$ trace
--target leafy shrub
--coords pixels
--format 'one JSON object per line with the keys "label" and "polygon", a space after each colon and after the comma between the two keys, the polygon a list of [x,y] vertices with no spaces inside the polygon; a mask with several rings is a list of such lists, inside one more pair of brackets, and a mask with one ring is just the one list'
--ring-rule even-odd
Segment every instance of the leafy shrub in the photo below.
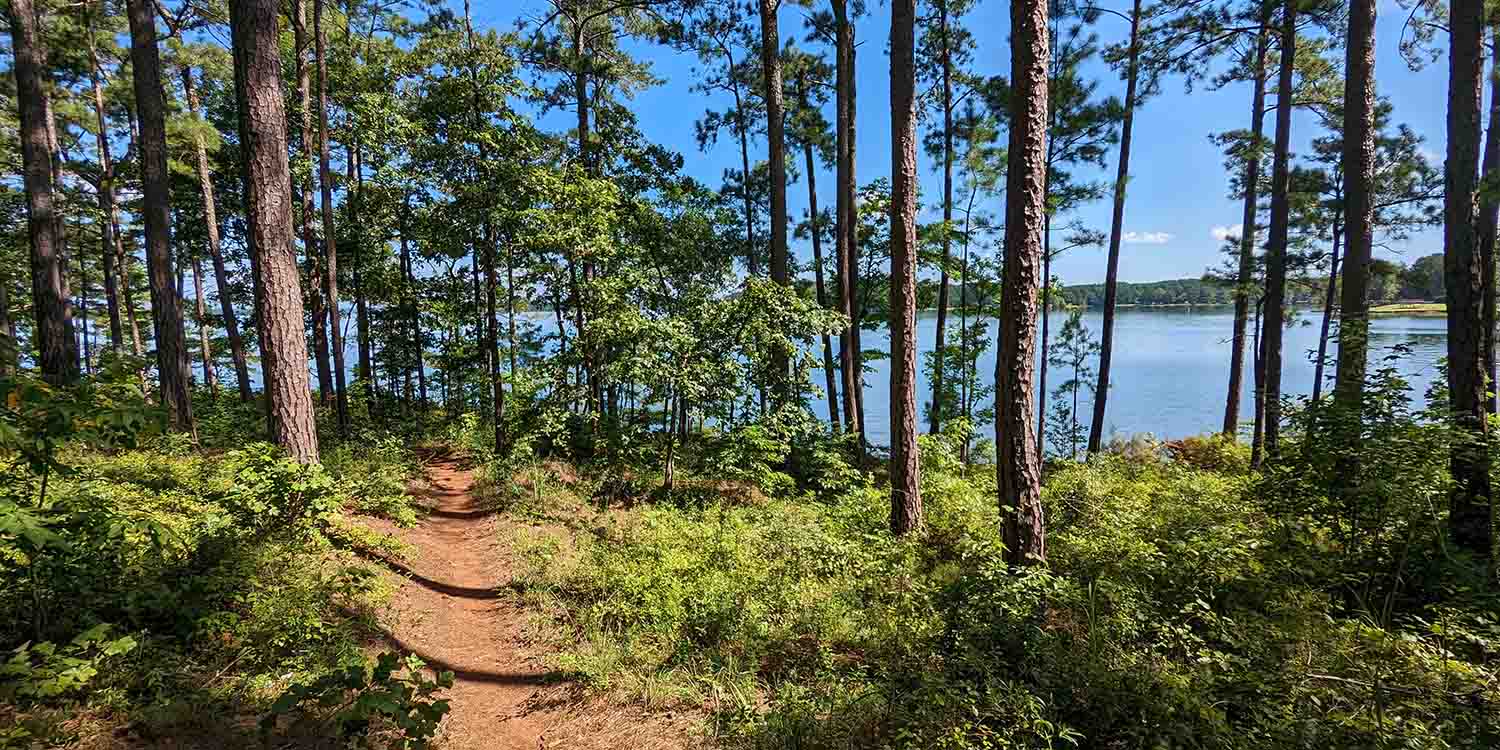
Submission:
{"label": "leafy shrub", "polygon": [[305,721],[336,728],[340,736],[361,746],[371,746],[373,732],[380,730],[382,721],[389,725],[397,736],[387,746],[406,748],[426,748],[450,707],[447,700],[433,697],[437,691],[452,687],[455,675],[450,671],[440,672],[434,680],[424,674],[424,663],[414,655],[401,656],[391,651],[379,655],[373,668],[362,660],[328,673],[311,682],[295,684],[282,693],[261,721],[262,731],[269,734],[276,730],[279,716],[296,713]]}
{"label": "leafy shrub", "polygon": [[103,660],[129,652],[135,648],[137,642],[129,635],[109,640],[111,628],[105,623],[81,632],[62,648],[51,642],[25,643],[13,650],[9,659],[0,663],[0,698],[29,700],[48,699],[81,689],[95,677]]}

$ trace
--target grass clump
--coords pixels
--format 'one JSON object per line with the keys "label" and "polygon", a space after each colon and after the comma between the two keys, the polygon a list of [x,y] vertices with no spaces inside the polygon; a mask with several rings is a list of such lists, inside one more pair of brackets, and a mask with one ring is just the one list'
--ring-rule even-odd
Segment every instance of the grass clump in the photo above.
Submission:
{"label": "grass clump", "polygon": [[[1310,576],[1304,564],[1330,536],[1314,508],[1288,509],[1286,488],[1246,471],[1238,450],[1211,439],[1051,466],[1044,496],[1049,523],[1050,567],[1017,571],[1003,563],[991,466],[964,467],[949,440],[924,436],[922,488],[928,523],[918,536],[894,540],[885,529],[888,498],[863,481],[833,492],[822,486],[758,503],[659,504],[598,517],[568,538],[533,534],[522,586],[549,606],[571,645],[561,664],[600,689],[663,706],[704,708],[722,742],[735,747],[930,747],[953,748],[1152,747],[1264,748],[1405,746],[1431,748],[1485,747],[1500,726],[1500,632],[1482,586],[1438,600],[1421,600],[1383,578],[1370,586],[1395,614],[1376,618],[1344,584],[1369,558],[1337,558]],[[1441,544],[1437,535],[1407,539],[1413,550]]]}

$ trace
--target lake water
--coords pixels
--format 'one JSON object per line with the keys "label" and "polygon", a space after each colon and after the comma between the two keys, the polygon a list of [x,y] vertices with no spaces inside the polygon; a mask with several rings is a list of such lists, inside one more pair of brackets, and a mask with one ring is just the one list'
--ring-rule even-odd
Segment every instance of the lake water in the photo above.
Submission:
{"label": "lake water", "polygon": [[[1228,376],[1233,313],[1231,308],[1124,308],[1117,310],[1111,392],[1106,419],[1106,434],[1150,433],[1160,438],[1174,438],[1216,431],[1221,427]],[[1411,348],[1397,363],[1398,370],[1410,381],[1417,401],[1438,373],[1437,364],[1446,354],[1445,320],[1440,317],[1377,317],[1371,322],[1371,362],[1374,367],[1399,344]],[[1310,310],[1299,313],[1285,338],[1283,390],[1287,395],[1305,395],[1311,392],[1321,312]],[[883,445],[889,442],[889,359],[872,362],[865,390],[866,427],[872,442]],[[930,351],[935,340],[936,314],[924,313],[918,316],[919,351]],[[1247,420],[1253,415],[1253,382],[1247,361],[1241,405],[1241,417]],[[983,382],[992,381],[996,354],[992,347],[978,362],[978,375]],[[865,331],[861,342],[865,348],[889,347],[888,333]],[[1096,340],[1102,328],[1102,315],[1097,309],[1085,312],[1083,321]],[[931,397],[929,380],[919,371],[918,409]],[[1053,310],[1050,326],[1053,343],[1068,313]],[[1092,408],[1086,393],[1080,398],[1081,422],[1087,427]],[[1068,377],[1054,366],[1049,371],[1049,391]],[[812,406],[826,419],[827,399],[816,399]],[[815,383],[824,383],[822,370],[812,373]],[[992,425],[987,425],[985,433],[993,435]]]}

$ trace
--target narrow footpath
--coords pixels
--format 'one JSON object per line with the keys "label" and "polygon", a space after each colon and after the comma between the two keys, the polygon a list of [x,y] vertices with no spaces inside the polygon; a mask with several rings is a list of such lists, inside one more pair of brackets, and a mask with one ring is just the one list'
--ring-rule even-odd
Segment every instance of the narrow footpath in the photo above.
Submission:
{"label": "narrow footpath", "polygon": [[416,550],[403,564],[387,563],[404,581],[383,620],[390,646],[419,655],[433,670],[452,670],[456,684],[446,694],[452,707],[440,730],[437,747],[459,750],[634,747],[651,748],[687,747],[678,722],[645,715],[642,710],[581,698],[581,692],[547,667],[545,648],[526,639],[531,615],[504,590],[513,573],[502,541],[504,518],[480,506],[470,493],[475,475],[454,456],[434,456],[427,466],[427,486],[412,493],[429,509],[422,523],[411,529],[390,529]]}

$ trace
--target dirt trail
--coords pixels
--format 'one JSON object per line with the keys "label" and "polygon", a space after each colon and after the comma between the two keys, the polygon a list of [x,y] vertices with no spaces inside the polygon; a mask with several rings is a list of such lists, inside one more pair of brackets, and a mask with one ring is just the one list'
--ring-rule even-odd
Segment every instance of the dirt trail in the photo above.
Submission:
{"label": "dirt trail", "polygon": [[428,465],[428,488],[415,493],[430,510],[418,527],[393,531],[416,549],[408,563],[392,566],[405,580],[384,618],[390,645],[417,654],[434,669],[454,671],[456,684],[447,693],[452,708],[440,731],[439,747],[458,749],[512,749],[632,747],[685,747],[680,726],[600,701],[582,701],[575,690],[547,667],[543,648],[526,640],[530,616],[504,589],[514,570],[502,541],[501,525],[508,521],[478,505],[470,492],[475,477],[454,458],[440,455]]}

